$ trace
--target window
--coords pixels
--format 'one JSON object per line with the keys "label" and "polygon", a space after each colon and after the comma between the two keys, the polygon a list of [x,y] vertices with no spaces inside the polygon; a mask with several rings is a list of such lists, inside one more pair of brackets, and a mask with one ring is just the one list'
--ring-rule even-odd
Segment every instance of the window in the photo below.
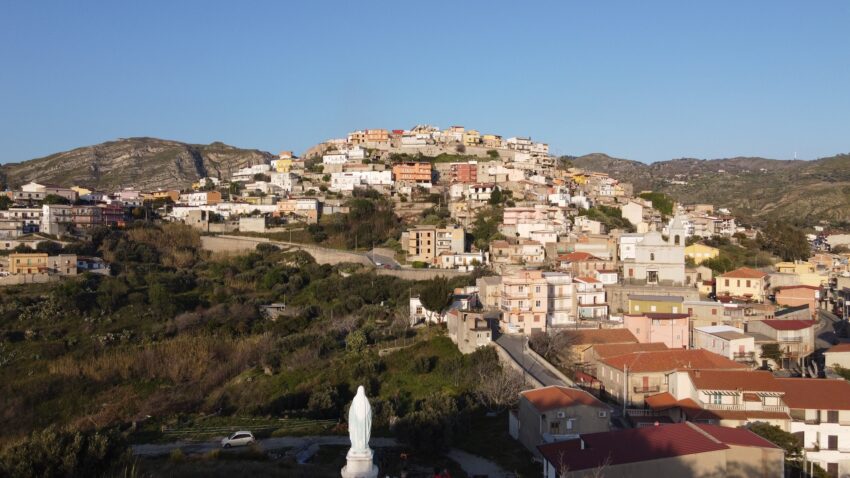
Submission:
{"label": "window", "polygon": [[536,300],[535,303],[535,307],[541,307],[541,302],[540,300]]}
{"label": "window", "polygon": [[828,412],[827,410],[827,422],[830,423],[838,423],[838,411],[829,410]]}
{"label": "window", "polygon": [[655,305],[651,305],[650,307],[650,311],[652,312],[656,312],[656,307]]}
{"label": "window", "polygon": [[539,293],[541,292],[541,288],[540,286],[536,286],[535,289],[535,293]]}
{"label": "window", "polygon": [[725,279],[725,286],[729,287],[728,286],[730,285],[729,280],[730,279]]}
{"label": "window", "polygon": [[838,448],[838,436],[836,435],[828,435],[828,449],[831,450],[837,450]]}
{"label": "window", "polygon": [[722,402],[722,394],[718,393],[715,393],[711,394],[711,403],[714,404],[721,404]]}
{"label": "window", "polygon": [[650,253],[650,261],[654,261],[655,259],[655,255],[654,253]]}
{"label": "window", "polygon": [[635,304],[635,306],[634,310],[636,311],[640,311],[640,306],[639,304]]}
{"label": "window", "polygon": [[711,315],[715,316],[717,315],[717,311],[716,309],[712,309],[711,311]]}
{"label": "window", "polygon": [[750,280],[746,280],[746,287],[749,288],[751,287],[751,282]]}

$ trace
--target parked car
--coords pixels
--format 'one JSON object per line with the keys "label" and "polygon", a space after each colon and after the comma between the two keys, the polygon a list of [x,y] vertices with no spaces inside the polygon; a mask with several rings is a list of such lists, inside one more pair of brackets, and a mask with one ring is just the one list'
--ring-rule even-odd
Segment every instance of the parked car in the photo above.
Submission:
{"label": "parked car", "polygon": [[230,436],[226,437],[221,440],[221,446],[224,448],[229,448],[239,446],[246,446],[255,443],[255,438],[250,431],[237,431]]}

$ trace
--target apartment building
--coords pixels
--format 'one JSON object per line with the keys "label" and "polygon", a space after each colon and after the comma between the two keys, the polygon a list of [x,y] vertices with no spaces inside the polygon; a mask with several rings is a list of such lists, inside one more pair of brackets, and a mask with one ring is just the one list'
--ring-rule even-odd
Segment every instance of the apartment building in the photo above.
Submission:
{"label": "apartment building", "polygon": [[420,261],[430,264],[438,264],[440,255],[444,253],[463,253],[465,249],[465,233],[463,228],[457,226],[444,228],[425,226],[417,226],[410,229],[402,236],[402,243],[407,251],[407,261],[412,262]]}
{"label": "apartment building", "polygon": [[521,265],[542,264],[545,259],[545,248],[540,242],[531,240],[521,240],[513,243],[503,240],[498,240],[490,242],[490,259],[493,264],[516,265]]}
{"label": "apartment building", "polygon": [[222,197],[220,191],[203,191],[199,192],[185,193],[180,195],[179,200],[180,203],[190,206],[197,206],[214,205],[222,202]]}
{"label": "apartment building", "polygon": [[403,162],[394,164],[392,168],[393,179],[397,182],[423,184],[431,185],[432,177],[432,165],[428,162]]}
{"label": "apartment building", "polygon": [[35,274],[47,272],[48,266],[48,253],[34,253],[13,253],[9,254],[8,265],[8,270],[11,275],[28,274]]}
{"label": "apartment building", "polygon": [[609,311],[604,285],[601,281],[593,277],[588,277],[577,277],[574,279],[575,289],[576,313],[579,320],[607,320]]}
{"label": "apartment building", "polygon": [[320,203],[316,198],[306,197],[291,197],[286,199],[278,201],[276,215],[285,217],[290,216],[303,220],[309,224],[314,224],[318,222],[320,210]]}
{"label": "apartment building", "polygon": [[568,275],[559,273],[545,273],[538,270],[522,270],[512,274],[503,276],[501,297],[502,327],[505,332],[530,334],[537,331],[546,331],[549,326],[566,325],[574,317],[572,305],[573,289]]}
{"label": "apartment building", "polygon": [[692,334],[692,344],[693,348],[709,350],[711,352],[739,362],[752,365],[756,363],[757,357],[754,337],[745,333],[742,329],[726,325],[715,325],[711,326],[694,327]]}
{"label": "apartment building", "polygon": [[450,181],[453,183],[468,183],[473,184],[478,182],[478,164],[476,160],[463,163],[451,163],[450,168]]}
{"label": "apartment building", "polygon": [[797,364],[802,364],[803,360],[814,352],[815,346],[815,328],[819,322],[814,320],[789,320],[773,319],[771,320],[756,320],[747,322],[747,332],[751,334],[757,334],[768,339],[757,341],[762,344],[767,343],[773,343],[778,344],[782,357],[779,365],[783,368],[790,368]]}
{"label": "apartment building", "polygon": [[497,325],[494,319],[486,319],[482,313],[458,309],[452,309],[446,314],[447,318],[447,332],[452,341],[457,345],[460,352],[464,354],[469,354],[480,348],[488,346],[492,343],[493,333]]}

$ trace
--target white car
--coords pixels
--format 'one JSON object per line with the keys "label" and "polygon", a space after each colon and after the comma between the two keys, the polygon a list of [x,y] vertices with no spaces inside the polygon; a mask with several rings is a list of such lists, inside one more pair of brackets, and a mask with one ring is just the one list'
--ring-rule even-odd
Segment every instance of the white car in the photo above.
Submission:
{"label": "white car", "polygon": [[253,435],[250,431],[237,431],[230,436],[226,437],[221,440],[221,446],[224,448],[229,448],[239,446],[246,446],[255,443],[255,439]]}

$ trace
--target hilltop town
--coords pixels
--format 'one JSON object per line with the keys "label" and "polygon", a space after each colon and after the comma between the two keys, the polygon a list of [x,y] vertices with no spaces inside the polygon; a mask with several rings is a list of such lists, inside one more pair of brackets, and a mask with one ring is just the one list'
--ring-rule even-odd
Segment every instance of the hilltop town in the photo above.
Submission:
{"label": "hilltop town", "polygon": [[[39,380],[89,385],[97,396],[125,393],[113,409],[80,402],[55,415],[32,413],[31,423],[96,421],[99,426],[132,423],[132,433],[157,433],[157,439],[182,438],[184,414],[206,415],[263,417],[277,431],[283,418],[295,417],[327,434],[357,383],[378,377],[368,390],[380,397],[381,423],[387,436],[414,450],[429,450],[425,462],[445,459],[457,448],[521,476],[541,472],[552,478],[605,468],[639,477],[656,468],[677,475],[668,459],[694,455],[680,474],[698,476],[708,462],[745,467],[764,476],[780,476],[785,467],[819,466],[828,473],[850,474],[850,356],[845,305],[850,298],[850,236],[826,224],[803,230],[784,222],[754,223],[714,204],[682,204],[660,191],[638,190],[630,183],[550,154],[549,145],[524,136],[506,137],[466,128],[418,125],[408,129],[363,129],[323,142],[300,155],[288,150],[269,160],[258,154],[241,167],[174,188],[124,186],[107,192],[80,184],[52,184],[35,178],[0,195],[0,284],[4,298],[0,363],[7,385],[22,379],[11,373],[37,369]],[[220,366],[225,355],[239,362],[207,382],[201,372],[142,370],[133,345],[180,361],[178,349],[201,339],[224,351],[195,357]],[[519,459],[467,444],[486,428],[495,426]],[[187,388],[179,402],[157,395],[156,385]],[[786,434],[800,441],[796,456],[775,444]],[[21,414],[35,396],[0,401]],[[112,353],[127,358],[128,372],[106,363]],[[11,419],[13,433],[25,434],[34,426]],[[464,407],[482,413],[459,421]],[[641,453],[628,452],[631,443],[644,443]],[[665,444],[663,453],[645,443]]]}

